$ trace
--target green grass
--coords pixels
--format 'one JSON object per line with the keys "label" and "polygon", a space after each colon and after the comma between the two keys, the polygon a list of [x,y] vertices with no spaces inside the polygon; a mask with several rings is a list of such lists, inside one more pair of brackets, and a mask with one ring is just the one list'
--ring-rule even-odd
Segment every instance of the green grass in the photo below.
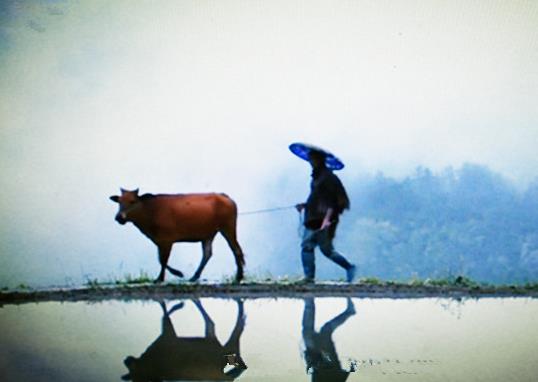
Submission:
{"label": "green grass", "polygon": [[[354,283],[359,285],[387,287],[407,286],[419,288],[435,287],[442,288],[453,288],[477,290],[499,290],[508,288],[521,290],[534,291],[538,291],[538,282],[529,282],[523,285],[496,285],[475,281],[468,277],[459,275],[436,279],[421,279],[414,277],[407,281],[402,281],[384,280],[374,277],[365,277],[360,279]],[[298,276],[287,276],[274,277],[271,275],[247,275],[242,283],[245,284],[265,284],[292,285],[301,282],[302,277]],[[232,283],[236,280],[233,275],[222,279],[221,283]],[[344,278],[334,281],[345,282]]]}
{"label": "green grass", "polygon": [[523,287],[525,290],[532,291],[538,291],[538,282],[527,282]]}
{"label": "green grass", "polygon": [[427,279],[423,280],[417,279],[412,279],[409,283],[409,285],[416,286],[425,286],[448,287],[458,287],[469,288],[473,289],[480,288],[489,287],[489,284],[479,283],[467,277],[463,276],[458,276],[456,277],[451,277],[440,279]]}
{"label": "green grass", "polygon": [[111,280],[100,280],[97,278],[87,278],[85,285],[90,288],[100,288],[106,286],[111,286],[115,285],[118,286],[137,285],[151,283],[154,281],[145,271],[141,270],[138,276],[133,275],[129,273],[125,274],[123,278],[115,278]]}
{"label": "green grass", "polygon": [[132,285],[141,284],[152,283],[153,279],[149,276],[147,272],[140,270],[140,272],[138,276],[134,276],[130,274],[126,274],[123,279],[116,279],[113,284],[120,285]]}
{"label": "green grass", "polygon": [[88,278],[85,283],[86,286],[92,289],[96,289],[102,287],[100,286],[105,285],[97,279],[98,278],[90,279]]}
{"label": "green grass", "polygon": [[[450,276],[450,277],[435,279],[421,279],[414,277],[406,281],[398,281],[384,280],[374,277],[365,277],[358,280],[353,284],[374,287],[387,287],[436,288],[458,290],[464,290],[485,291],[492,292],[510,289],[519,293],[534,292],[538,292],[538,282],[535,281],[520,285],[497,285],[478,282],[465,276]],[[98,289],[106,287],[116,287],[140,285],[153,283],[153,278],[146,272],[141,269],[138,275],[126,274],[121,278],[97,279],[99,278],[88,278],[84,284],[87,287],[91,289]],[[274,276],[269,273],[259,273],[257,274],[246,274],[241,284],[245,286],[260,284],[265,285],[273,285],[277,287],[293,286],[301,283],[303,279],[301,275],[292,275]],[[235,273],[223,277],[217,284],[236,284]],[[33,290],[28,284],[21,283],[12,289],[21,290]],[[172,284],[177,284],[187,286],[192,284],[180,279],[172,278]],[[11,288],[7,287],[0,287],[0,292],[9,292]],[[331,280],[345,283],[343,279],[339,280]],[[322,284],[325,282],[318,279],[318,283]]]}
{"label": "green grass", "polygon": [[[388,287],[401,286],[407,286],[419,288],[430,287],[450,288],[471,289],[477,290],[480,289],[486,289],[497,290],[509,288],[521,290],[534,291],[538,291],[538,282],[532,282],[522,285],[494,285],[475,281],[465,276],[451,276],[446,278],[434,279],[421,279],[414,277],[407,281],[382,280],[375,277],[363,277],[353,284],[372,286],[384,286]],[[301,283],[303,277],[295,275],[291,276],[287,275],[274,277],[270,274],[256,275],[245,275],[245,277],[241,284],[262,284],[291,285]],[[235,283],[235,275],[227,275],[221,279],[221,284]],[[344,278],[333,281],[345,282]]]}
{"label": "green grass", "polygon": [[369,285],[373,285],[375,286],[384,284],[384,282],[374,277],[365,277],[367,278],[363,278],[359,279],[359,284]]}
{"label": "green grass", "polygon": [[[275,277],[271,274],[267,272],[263,274],[246,274],[244,278],[241,282],[243,284],[273,284],[286,285],[295,284],[301,282],[302,277],[294,275],[284,275]],[[231,275],[226,275],[222,277],[220,283],[223,284],[231,284],[236,283],[235,278],[235,274]]]}

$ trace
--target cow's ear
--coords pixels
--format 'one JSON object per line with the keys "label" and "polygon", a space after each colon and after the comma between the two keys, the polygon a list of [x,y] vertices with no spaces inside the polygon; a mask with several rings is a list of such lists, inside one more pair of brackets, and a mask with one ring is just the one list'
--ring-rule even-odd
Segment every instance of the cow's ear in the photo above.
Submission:
{"label": "cow's ear", "polygon": [[110,198],[108,198],[114,202],[119,203],[119,196],[115,195],[114,196],[110,196]]}
{"label": "cow's ear", "polygon": [[138,188],[133,191],[135,195],[139,196],[138,195],[139,191],[139,188]]}

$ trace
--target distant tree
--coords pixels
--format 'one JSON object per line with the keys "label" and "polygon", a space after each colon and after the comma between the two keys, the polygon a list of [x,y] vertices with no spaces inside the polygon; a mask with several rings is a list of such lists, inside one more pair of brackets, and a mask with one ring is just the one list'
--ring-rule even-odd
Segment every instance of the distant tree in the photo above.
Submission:
{"label": "distant tree", "polygon": [[[538,281],[538,180],[530,185],[525,191],[518,191],[506,179],[484,166],[473,164],[465,164],[459,169],[448,168],[437,174],[424,167],[418,167],[413,174],[403,179],[394,179],[379,173],[373,176],[361,176],[351,184],[347,184],[352,206],[351,210],[344,215],[337,239],[339,247],[358,263],[359,275],[401,280],[413,277],[434,278],[462,275],[481,281],[496,283]],[[293,233],[283,231],[283,226],[273,223],[272,227],[279,226],[278,251],[288,253],[288,258],[279,258],[279,272],[300,273],[298,255],[298,239],[289,239]],[[339,276],[333,271],[318,267],[320,275],[332,278]]]}

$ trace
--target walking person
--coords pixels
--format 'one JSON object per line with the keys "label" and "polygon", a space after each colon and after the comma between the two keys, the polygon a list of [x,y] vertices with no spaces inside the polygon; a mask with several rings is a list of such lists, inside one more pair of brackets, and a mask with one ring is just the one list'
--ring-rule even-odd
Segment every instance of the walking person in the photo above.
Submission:
{"label": "walking person", "polygon": [[297,204],[296,208],[300,212],[304,211],[304,232],[301,247],[302,263],[306,282],[314,282],[315,276],[315,263],[314,250],[318,246],[323,254],[331,260],[345,269],[347,282],[352,282],[355,276],[356,267],[334,249],[333,242],[340,215],[344,210],[349,209],[350,205],[348,196],[340,180],[331,170],[341,170],[344,166],[342,162],[332,154],[318,147],[301,143],[293,143],[289,148],[296,155],[309,162],[312,168],[312,177],[310,194],[306,202]]}

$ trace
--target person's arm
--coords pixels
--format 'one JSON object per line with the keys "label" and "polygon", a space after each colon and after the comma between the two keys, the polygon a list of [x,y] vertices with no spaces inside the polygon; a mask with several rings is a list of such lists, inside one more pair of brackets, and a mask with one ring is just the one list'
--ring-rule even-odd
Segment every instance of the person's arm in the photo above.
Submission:
{"label": "person's arm", "polygon": [[334,209],[332,208],[328,208],[322,223],[320,228],[319,229],[319,230],[323,230],[330,226],[332,222],[331,220],[333,215]]}

